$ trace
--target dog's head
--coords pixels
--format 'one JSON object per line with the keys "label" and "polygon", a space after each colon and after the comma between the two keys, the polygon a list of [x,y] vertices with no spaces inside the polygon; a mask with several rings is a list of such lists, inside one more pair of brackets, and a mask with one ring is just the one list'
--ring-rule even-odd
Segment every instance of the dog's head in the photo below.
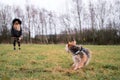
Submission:
{"label": "dog's head", "polygon": [[76,41],[74,40],[75,41],[68,42],[66,45],[65,50],[68,52],[70,52],[70,48],[76,45]]}

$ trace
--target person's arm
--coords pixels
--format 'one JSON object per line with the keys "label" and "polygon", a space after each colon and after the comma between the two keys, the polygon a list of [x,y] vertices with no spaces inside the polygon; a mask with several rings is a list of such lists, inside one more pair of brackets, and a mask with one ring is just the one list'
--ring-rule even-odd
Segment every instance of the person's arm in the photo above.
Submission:
{"label": "person's arm", "polygon": [[11,37],[14,37],[13,27],[12,29],[11,27]]}
{"label": "person's arm", "polygon": [[20,31],[20,35],[19,40],[23,39],[22,38],[22,28]]}
{"label": "person's arm", "polygon": [[21,27],[20,33],[20,37],[22,37],[22,29]]}

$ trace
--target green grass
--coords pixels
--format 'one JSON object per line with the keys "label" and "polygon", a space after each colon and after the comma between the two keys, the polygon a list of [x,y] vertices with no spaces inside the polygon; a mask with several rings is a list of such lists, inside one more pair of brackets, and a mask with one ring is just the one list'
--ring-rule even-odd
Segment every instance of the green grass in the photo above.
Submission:
{"label": "green grass", "polygon": [[0,80],[120,80],[120,46],[112,46],[106,45],[108,46],[101,45],[103,46],[91,45],[85,45],[84,47],[88,48],[92,53],[92,57],[89,65],[83,68],[76,71],[74,71],[71,69],[71,65],[73,62],[70,54],[67,53],[64,48],[66,46],[64,45],[39,45],[31,44],[27,45],[23,44],[22,46],[22,50],[18,50],[14,51],[12,47],[12,45],[2,44],[0,46]]}

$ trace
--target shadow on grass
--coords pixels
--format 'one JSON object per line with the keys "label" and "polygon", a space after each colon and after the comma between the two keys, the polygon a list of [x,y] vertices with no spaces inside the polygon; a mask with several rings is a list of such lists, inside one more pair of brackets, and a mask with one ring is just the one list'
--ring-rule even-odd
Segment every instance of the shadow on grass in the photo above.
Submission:
{"label": "shadow on grass", "polygon": [[[13,72],[18,73],[39,73],[37,72],[44,73],[42,72],[47,73],[57,72],[62,73],[68,76],[75,74],[77,74],[81,72],[85,72],[87,70],[83,69],[80,69],[76,71],[72,70],[71,68],[67,69],[68,68],[63,68],[60,66],[56,66],[58,67],[50,68],[45,68],[47,69],[40,68],[30,69],[24,68],[20,68],[17,70],[13,70]],[[89,70],[93,70],[91,69],[86,69]],[[80,72],[80,70],[81,70],[81,71]]]}
{"label": "shadow on grass", "polygon": [[109,65],[104,65],[103,68],[113,70],[119,70],[120,67],[113,65],[107,64]]}
{"label": "shadow on grass", "polygon": [[45,68],[45,70],[37,68],[33,69],[20,68],[18,69],[20,70],[14,70],[14,72],[19,73],[19,72],[26,73],[30,73],[43,72],[52,72],[50,70],[46,70]]}

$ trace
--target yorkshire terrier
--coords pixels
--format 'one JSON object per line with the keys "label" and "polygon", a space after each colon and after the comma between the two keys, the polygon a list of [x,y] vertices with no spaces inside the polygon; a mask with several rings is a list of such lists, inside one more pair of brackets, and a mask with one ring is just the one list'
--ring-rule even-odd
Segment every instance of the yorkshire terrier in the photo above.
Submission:
{"label": "yorkshire terrier", "polygon": [[73,42],[68,42],[68,44],[66,44],[66,48],[65,46],[66,51],[72,53],[73,62],[74,62],[72,66],[74,70],[80,69],[81,68],[87,65],[88,64],[91,57],[91,54],[89,50],[85,48],[84,48],[81,46],[76,45],[76,41],[71,41]]}

